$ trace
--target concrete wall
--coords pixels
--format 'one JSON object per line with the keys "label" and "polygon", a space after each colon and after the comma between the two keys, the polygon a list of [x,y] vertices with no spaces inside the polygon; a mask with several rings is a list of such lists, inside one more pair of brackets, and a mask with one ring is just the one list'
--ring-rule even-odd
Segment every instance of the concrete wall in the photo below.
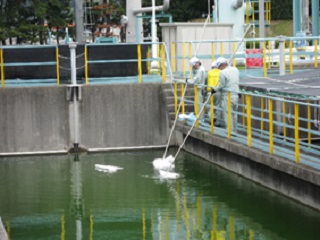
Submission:
{"label": "concrete wall", "polygon": [[[316,170],[304,165],[296,163],[280,157],[251,148],[228,139],[213,135],[207,132],[196,129],[194,129],[184,145],[184,150],[199,156],[230,171],[238,174],[253,181],[299,202],[303,204],[320,210],[320,173]],[[177,124],[177,130],[185,135],[190,127]]]}
{"label": "concrete wall", "polygon": [[72,147],[75,140],[75,126],[77,126],[79,147],[100,149],[111,148],[149,147],[166,145],[169,131],[165,102],[161,92],[161,84],[140,84],[120,85],[91,85],[82,87],[82,100],[77,102],[78,118],[79,123],[75,124],[73,102],[67,101],[67,87],[7,88],[0,89],[0,155],[10,155],[43,152],[66,152]]}
{"label": "concrete wall", "polygon": [[0,89],[0,126],[1,130],[0,141],[0,153],[36,152],[39,151],[49,151],[66,150],[68,145],[69,138],[68,109],[68,104],[66,100],[66,95],[65,88],[61,87],[34,87],[32,88],[6,88]]}
{"label": "concrete wall", "polygon": [[103,85],[87,86],[83,87],[83,100],[80,104],[80,129],[81,127],[80,143],[86,148],[102,148],[125,147],[142,146],[165,145],[169,131],[165,103],[161,93],[161,84],[152,84],[112,85]]}

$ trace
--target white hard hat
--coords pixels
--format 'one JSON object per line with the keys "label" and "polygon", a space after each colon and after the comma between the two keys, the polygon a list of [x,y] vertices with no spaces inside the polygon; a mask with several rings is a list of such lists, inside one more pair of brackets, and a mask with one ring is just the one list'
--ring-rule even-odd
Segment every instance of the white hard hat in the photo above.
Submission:
{"label": "white hard hat", "polygon": [[228,64],[228,60],[226,58],[222,57],[221,57],[216,60],[217,66],[218,67],[220,67],[221,64]]}
{"label": "white hard hat", "polygon": [[196,58],[198,57],[194,57],[190,59],[190,66],[192,66],[192,67],[198,62],[200,62],[200,59]]}
{"label": "white hard hat", "polygon": [[217,61],[213,61],[211,65],[211,68],[218,68]]}

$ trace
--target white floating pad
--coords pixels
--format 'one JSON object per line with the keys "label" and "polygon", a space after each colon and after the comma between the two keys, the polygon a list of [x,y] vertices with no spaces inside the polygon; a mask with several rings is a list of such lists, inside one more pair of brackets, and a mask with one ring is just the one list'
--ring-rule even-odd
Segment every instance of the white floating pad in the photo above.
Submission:
{"label": "white floating pad", "polygon": [[171,156],[169,156],[165,158],[157,158],[153,161],[153,165],[155,169],[160,170],[170,170],[175,168],[174,160],[175,160],[173,156],[169,155]]}
{"label": "white floating pad", "polygon": [[95,170],[109,173],[113,173],[119,171],[117,170],[122,170],[123,168],[117,166],[109,165],[95,164]]}
{"label": "white floating pad", "polygon": [[171,179],[178,179],[180,176],[178,173],[172,172],[161,170],[159,170],[160,174],[161,179],[162,178]]}

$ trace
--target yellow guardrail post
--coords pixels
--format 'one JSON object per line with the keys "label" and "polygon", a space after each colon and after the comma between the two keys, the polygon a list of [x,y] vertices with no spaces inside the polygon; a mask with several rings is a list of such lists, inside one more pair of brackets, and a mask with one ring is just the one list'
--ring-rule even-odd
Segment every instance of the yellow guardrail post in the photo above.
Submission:
{"label": "yellow guardrail post", "polygon": [[270,70],[271,66],[271,42],[269,39],[268,44],[268,55],[269,53],[268,58],[268,67]]}
{"label": "yellow guardrail post", "polygon": [[246,95],[247,109],[247,115],[246,113],[247,117],[247,143],[250,148],[252,145],[252,136],[251,119],[251,97],[250,95]]}
{"label": "yellow guardrail post", "polygon": [[308,141],[309,147],[310,149],[311,141],[311,110],[310,101],[308,101],[307,112],[307,119],[308,123],[307,121],[308,137]]}
{"label": "yellow guardrail post", "polygon": [[174,74],[176,71],[176,54],[175,47],[176,47],[175,43],[172,43],[171,46],[171,62],[172,66],[171,67]]}
{"label": "yellow guardrail post", "polygon": [[246,24],[249,24],[249,2],[246,2],[246,7],[245,11],[246,15]]}
{"label": "yellow guardrail post", "polygon": [[[181,103],[181,111],[184,115],[185,111],[184,97],[183,100]],[[181,86],[181,99],[183,96],[185,87],[183,83],[179,86]]]}
{"label": "yellow guardrail post", "polygon": [[295,157],[296,163],[299,163],[300,161],[300,153],[299,136],[299,106],[296,102],[294,105],[294,112],[295,116],[294,123],[295,147]]}
{"label": "yellow guardrail post", "polygon": [[315,58],[314,56],[315,60],[314,65],[316,69],[318,66],[318,40],[314,40],[314,44]]}
{"label": "yellow guardrail post", "polygon": [[162,77],[162,83],[165,83],[166,81],[166,66],[165,61],[166,63],[165,58],[166,60],[165,56],[164,45],[161,45],[161,61]]}
{"label": "yellow guardrail post", "polygon": [[210,99],[210,128],[212,135],[214,132],[214,116],[215,118],[214,113],[214,98],[213,94],[211,94]]}
{"label": "yellow guardrail post", "polygon": [[59,49],[60,48],[56,47],[56,52],[55,50],[56,54],[56,71],[57,81],[57,85],[60,85],[60,73],[59,58]]}
{"label": "yellow guardrail post", "polygon": [[152,64],[149,64],[149,60],[151,57],[151,47],[149,46],[147,51],[147,55],[148,61],[147,60],[146,64],[148,75],[150,75],[150,72],[151,68],[150,65]]}
{"label": "yellow guardrail post", "polygon": [[264,99],[262,96],[260,99],[260,110],[261,108],[260,116],[261,120],[260,121],[260,126],[261,134],[263,134],[264,126],[264,107],[265,109],[264,103]]}
{"label": "yellow guardrail post", "polygon": [[266,59],[267,61],[266,56],[266,42],[264,42],[263,45],[263,73],[264,77],[267,77],[267,72]]}
{"label": "yellow guardrail post", "polygon": [[60,238],[61,240],[65,240],[65,234],[66,236],[65,231],[65,217],[63,214],[61,217],[61,234]]}
{"label": "yellow guardrail post", "polygon": [[178,97],[177,93],[177,89],[178,87],[177,86],[177,82],[175,82],[174,85],[174,104],[175,114],[177,114],[178,108],[178,102],[177,95]]}
{"label": "yellow guardrail post", "polygon": [[141,57],[141,44],[138,44],[137,47],[137,51],[138,67],[138,82],[141,83],[142,83],[142,69],[141,62],[142,64]]}
{"label": "yellow guardrail post", "polygon": [[227,99],[227,131],[228,139],[232,138],[231,137],[231,92],[228,92]]}
{"label": "yellow guardrail post", "polygon": [[[199,101],[198,90],[198,86],[195,85],[194,88],[194,103],[195,115],[198,116],[199,114]],[[195,123],[196,128],[199,128],[199,119],[197,119],[196,124]]]}
{"label": "yellow guardrail post", "polygon": [[220,55],[223,56],[223,51],[224,53],[223,48],[223,42],[221,40],[220,45]]}
{"label": "yellow guardrail post", "polygon": [[90,225],[90,233],[89,240],[93,240],[93,229],[94,223],[93,219],[92,210],[90,210],[90,219],[89,217]]}
{"label": "yellow guardrail post", "polygon": [[88,84],[88,51],[87,46],[86,44],[84,51],[85,49],[84,53],[85,69],[85,84]]}
{"label": "yellow guardrail post", "polygon": [[186,45],[184,41],[182,44],[182,64],[183,72],[183,76],[186,76]]}
{"label": "yellow guardrail post", "polygon": [[4,78],[5,74],[4,73],[4,61],[3,54],[3,50],[4,49],[0,48],[0,58],[1,74],[1,86],[4,87],[5,87],[5,83]]}
{"label": "yellow guardrail post", "polygon": [[289,40],[289,55],[290,53],[289,58],[289,68],[290,74],[293,74],[293,44],[291,40]]}
{"label": "yellow guardrail post", "polygon": [[272,99],[269,99],[269,147],[270,151],[269,149],[270,154],[273,154],[274,150],[273,141],[273,103]]}
{"label": "yellow guardrail post", "polygon": [[212,42],[211,44],[211,48],[212,54],[211,59],[213,62],[215,58],[214,54],[215,56],[215,51],[214,42]]}
{"label": "yellow guardrail post", "polygon": [[[235,54],[236,55],[236,54],[237,45],[235,41],[233,44],[233,51]],[[236,56],[235,56],[234,55],[233,62],[234,67],[236,67]]]}
{"label": "yellow guardrail post", "polygon": [[284,113],[283,122],[284,126],[283,131],[284,141],[286,141],[287,132],[286,121],[286,115],[287,111],[286,110],[287,106],[286,102],[283,102],[283,115]]}

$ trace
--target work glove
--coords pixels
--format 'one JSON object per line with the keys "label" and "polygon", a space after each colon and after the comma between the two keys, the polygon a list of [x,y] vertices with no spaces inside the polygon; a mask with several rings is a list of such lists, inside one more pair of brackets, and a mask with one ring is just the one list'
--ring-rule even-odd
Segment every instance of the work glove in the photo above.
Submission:
{"label": "work glove", "polygon": [[213,88],[212,87],[211,94],[215,94],[217,91]]}

